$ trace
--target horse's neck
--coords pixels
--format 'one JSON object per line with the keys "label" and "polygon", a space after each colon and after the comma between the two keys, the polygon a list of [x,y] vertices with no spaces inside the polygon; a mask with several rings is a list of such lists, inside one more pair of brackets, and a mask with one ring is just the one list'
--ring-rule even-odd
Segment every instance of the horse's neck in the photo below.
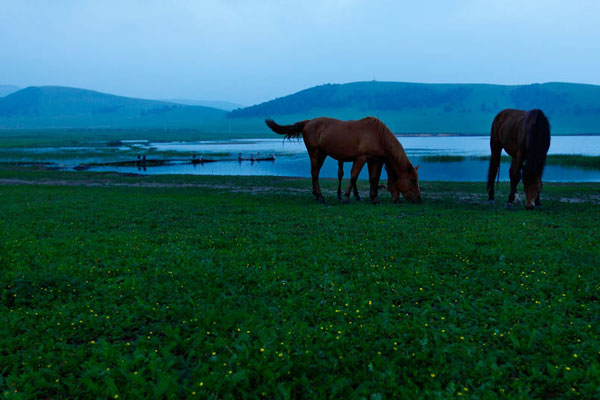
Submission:
{"label": "horse's neck", "polygon": [[390,142],[390,146],[386,150],[388,161],[394,168],[397,173],[403,172],[407,170],[409,165],[408,159],[404,150],[400,144],[394,136]]}

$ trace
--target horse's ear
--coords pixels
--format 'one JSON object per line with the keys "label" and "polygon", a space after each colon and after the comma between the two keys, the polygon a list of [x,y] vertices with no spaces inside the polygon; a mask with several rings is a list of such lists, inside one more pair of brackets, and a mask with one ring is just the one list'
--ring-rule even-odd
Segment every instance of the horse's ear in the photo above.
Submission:
{"label": "horse's ear", "polygon": [[418,170],[419,169],[419,165],[418,164],[415,168],[415,170]]}

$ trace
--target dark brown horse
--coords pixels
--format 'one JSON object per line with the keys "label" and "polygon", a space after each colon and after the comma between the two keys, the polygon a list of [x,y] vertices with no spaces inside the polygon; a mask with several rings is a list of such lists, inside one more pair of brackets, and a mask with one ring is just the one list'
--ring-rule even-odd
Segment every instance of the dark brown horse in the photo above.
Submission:
{"label": "dark brown horse", "polygon": [[311,160],[311,173],[313,184],[313,193],[319,202],[324,202],[318,181],[319,172],[326,157],[330,156],[339,161],[353,161],[350,184],[347,189],[345,194],[348,199],[352,187],[356,185],[357,176],[366,162],[369,168],[370,196],[374,203],[378,203],[378,186],[382,167],[385,162],[390,177],[388,181],[393,189],[393,195],[395,202],[401,193],[409,202],[416,203],[421,201],[418,179],[417,168],[412,166],[401,144],[386,126],[376,118],[369,117],[354,121],[342,121],[335,119],[322,117],[309,120],[301,121],[291,125],[278,125],[272,120],[266,120],[266,124],[276,133],[284,135],[289,139],[302,136]]}
{"label": "dark brown horse", "polygon": [[516,188],[523,174],[523,183],[526,195],[526,209],[532,209],[540,204],[539,195],[542,189],[541,179],[546,160],[546,156],[550,145],[550,124],[542,111],[537,109],[526,111],[511,109],[505,109],[496,115],[492,124],[490,141],[491,155],[488,173],[487,188],[490,202],[494,200],[494,180],[498,171],[501,157],[502,148],[512,157],[512,161],[509,172],[510,180],[510,191],[507,206],[512,206],[515,198]]}

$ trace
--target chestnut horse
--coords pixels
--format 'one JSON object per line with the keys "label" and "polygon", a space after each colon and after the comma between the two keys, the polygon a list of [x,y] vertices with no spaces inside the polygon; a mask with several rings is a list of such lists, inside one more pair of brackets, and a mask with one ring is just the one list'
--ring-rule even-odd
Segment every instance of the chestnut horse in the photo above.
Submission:
{"label": "chestnut horse", "polygon": [[324,117],[301,121],[291,125],[282,126],[269,119],[265,121],[269,128],[275,132],[284,135],[289,139],[302,137],[310,157],[311,163],[311,173],[313,184],[313,194],[319,202],[325,203],[318,180],[320,170],[326,157],[330,156],[339,161],[353,161],[350,184],[344,194],[348,200],[352,188],[355,184],[360,171],[366,162],[369,168],[370,196],[373,203],[378,203],[378,184],[384,162],[389,174],[388,186],[392,188],[393,197],[396,202],[400,193],[411,203],[421,202],[417,170],[410,162],[401,144],[388,128],[376,118],[368,117],[354,121],[345,121]]}
{"label": "chestnut horse", "polygon": [[539,195],[542,189],[541,179],[546,160],[546,156],[550,145],[550,125],[544,113],[538,109],[527,111],[511,109],[505,109],[496,115],[492,124],[490,140],[491,156],[488,172],[487,188],[490,202],[494,200],[494,179],[499,169],[502,148],[512,157],[512,161],[509,172],[510,180],[510,191],[507,206],[511,207],[514,202],[517,185],[521,179],[521,170],[523,174],[523,183],[526,195],[526,210],[541,205]]}
{"label": "chestnut horse", "polygon": [[[395,203],[399,202],[399,193],[395,189],[388,172],[388,182],[386,186],[382,185],[378,185],[378,189],[386,189],[391,193]],[[342,200],[341,193],[341,188],[343,177],[343,161],[338,161],[338,181],[337,196],[338,200]],[[352,191],[357,202],[358,201],[362,201],[356,185],[355,183],[352,187]],[[345,203],[349,202],[349,198],[345,198]],[[387,172],[387,166],[386,169]]]}
{"label": "chestnut horse", "polygon": [[[342,200],[341,193],[341,188],[343,177],[343,166],[344,162],[342,161],[338,161],[338,181],[337,196],[338,200]],[[355,184],[352,188],[354,196],[357,201],[361,201],[361,198]]]}

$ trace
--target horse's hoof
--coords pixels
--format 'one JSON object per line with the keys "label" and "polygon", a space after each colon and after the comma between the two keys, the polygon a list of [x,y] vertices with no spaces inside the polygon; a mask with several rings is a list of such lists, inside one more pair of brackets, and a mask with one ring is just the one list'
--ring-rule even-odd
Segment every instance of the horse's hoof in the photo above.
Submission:
{"label": "horse's hoof", "polygon": [[491,205],[495,205],[496,203],[494,199],[489,199],[491,200],[488,200],[487,204]]}
{"label": "horse's hoof", "polygon": [[505,205],[505,209],[508,210],[513,210],[514,208],[514,204],[510,202],[507,202]]}
{"label": "horse's hoof", "polygon": [[361,201],[361,197],[359,196],[355,196],[356,201]]}
{"label": "horse's hoof", "polygon": [[340,200],[342,200],[341,194],[338,193],[337,195],[337,199]]}
{"label": "horse's hoof", "polygon": [[535,206],[532,205],[530,206],[525,205],[525,209],[529,211],[531,211],[535,209]]}
{"label": "horse's hoof", "polygon": [[381,203],[380,202],[379,199],[375,199],[377,200],[373,200],[372,203],[373,205],[377,205]]}
{"label": "horse's hoof", "polygon": [[325,201],[323,197],[321,196],[317,198],[317,201],[321,204],[325,204]]}
{"label": "horse's hoof", "polygon": [[349,204],[350,202],[348,197],[345,197],[342,202],[344,203],[342,204]]}

